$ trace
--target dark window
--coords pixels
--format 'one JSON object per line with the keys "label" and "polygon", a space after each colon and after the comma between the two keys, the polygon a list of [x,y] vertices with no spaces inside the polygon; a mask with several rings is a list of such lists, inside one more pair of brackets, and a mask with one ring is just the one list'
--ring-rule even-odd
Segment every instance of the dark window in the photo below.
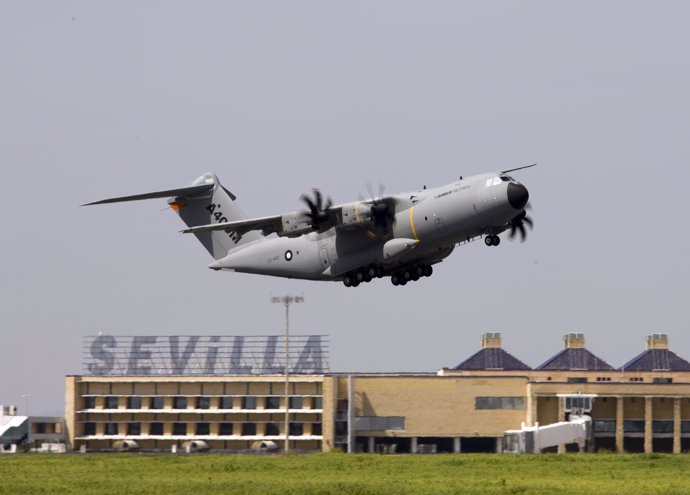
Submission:
{"label": "dark window", "polygon": [[312,435],[322,435],[322,423],[313,423],[312,426]]}
{"label": "dark window", "polygon": [[232,435],[233,433],[233,423],[220,423],[219,428],[219,435]]}
{"label": "dark window", "polygon": [[289,425],[290,436],[302,436],[303,434],[303,423],[293,422],[292,421]]}
{"label": "dark window", "polygon": [[673,433],[673,420],[652,420],[652,429],[653,433]]}
{"label": "dark window", "polygon": [[480,410],[512,409],[525,409],[525,397],[475,397],[475,409]]}
{"label": "dark window", "polygon": [[256,397],[254,396],[247,396],[242,398],[242,408],[245,409],[256,409]]}
{"label": "dark window", "polygon": [[173,409],[186,409],[187,407],[187,397],[181,396],[177,396],[173,398]]}
{"label": "dark window", "polygon": [[187,433],[187,423],[175,422],[177,423],[173,423],[173,435],[186,435]]}
{"label": "dark window", "polygon": [[233,407],[233,397],[221,397],[220,400],[220,408],[223,409],[232,409]]}
{"label": "dark window", "polygon": [[303,397],[289,397],[290,409],[303,409],[304,400]]}
{"label": "dark window", "polygon": [[315,409],[322,409],[323,407],[323,398],[321,397],[313,397],[312,400],[312,408]]}
{"label": "dark window", "polygon": [[129,396],[127,402],[127,408],[130,409],[141,409],[141,403],[142,405],[141,397],[139,396]]}
{"label": "dark window", "polygon": [[105,435],[118,435],[118,425],[117,423],[109,422],[110,423],[105,423]]}
{"label": "dark window", "polygon": [[272,397],[266,397],[265,408],[268,409],[280,409],[280,398],[275,396],[270,396]]}
{"label": "dark window", "polygon": [[150,400],[149,405],[149,409],[164,409],[164,403],[165,405],[164,397],[160,396],[155,396],[157,397],[151,397]]}
{"label": "dark window", "polygon": [[615,427],[616,423],[615,420],[594,420],[594,432],[615,432]]}
{"label": "dark window", "polygon": [[256,424],[254,423],[243,423],[242,426],[242,435],[248,436],[252,435],[250,436],[256,435]]}
{"label": "dark window", "polygon": [[127,435],[140,435],[141,433],[141,424],[138,422],[131,422],[133,423],[128,423],[127,428]]}
{"label": "dark window", "polygon": [[624,420],[623,428],[625,433],[643,433],[645,430],[645,420]]}
{"label": "dark window", "polygon": [[690,433],[690,421],[684,420],[685,421],[681,421],[681,432],[684,433]]}
{"label": "dark window", "polygon": [[587,383],[587,378],[585,377],[568,377],[567,380],[568,383]]}
{"label": "dark window", "polygon": [[163,435],[164,433],[164,427],[162,422],[151,422],[149,428],[149,435]]}
{"label": "dark window", "polygon": [[672,383],[672,378],[668,377],[657,377],[653,378],[653,383],[658,384],[665,384]]}
{"label": "dark window", "polygon": [[84,397],[84,408],[87,409],[95,409],[96,407],[96,398],[91,396],[89,397]]}
{"label": "dark window", "polygon": [[210,401],[209,397],[202,396],[197,398],[196,403],[196,408],[199,409],[209,409],[210,407]]}
{"label": "dark window", "polygon": [[205,423],[197,423],[196,426],[196,435],[209,435],[210,433],[210,427],[209,423],[203,422]]}
{"label": "dark window", "polygon": [[343,421],[336,421],[335,424],[335,434],[338,436],[347,435],[348,431],[347,423]]}
{"label": "dark window", "polygon": [[118,397],[113,396],[109,396],[105,398],[105,409],[117,409],[118,407]]}
{"label": "dark window", "polygon": [[273,422],[271,423],[266,423],[265,428],[264,435],[271,436],[276,436],[280,434],[280,429],[278,423]]}
{"label": "dark window", "polygon": [[96,423],[92,422],[88,422],[84,423],[84,432],[83,434],[87,436],[96,435]]}

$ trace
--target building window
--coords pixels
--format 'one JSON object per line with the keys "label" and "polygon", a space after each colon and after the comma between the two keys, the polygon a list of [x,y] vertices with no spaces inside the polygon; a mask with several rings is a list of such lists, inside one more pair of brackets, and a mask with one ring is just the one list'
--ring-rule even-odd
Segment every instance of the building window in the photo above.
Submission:
{"label": "building window", "polygon": [[684,421],[681,421],[681,432],[684,433],[690,433],[690,421],[686,420],[682,420]]}
{"label": "building window", "polygon": [[209,397],[203,396],[201,396],[197,398],[196,403],[196,408],[199,409],[209,409],[210,407],[210,401]]}
{"label": "building window", "polygon": [[104,408],[107,409],[117,409],[118,407],[118,397],[114,396],[108,396],[106,397],[105,398],[105,404]]}
{"label": "building window", "polygon": [[594,431],[600,433],[610,433],[615,432],[615,427],[616,423],[615,420],[594,420]]}
{"label": "building window", "polygon": [[219,435],[232,435],[233,433],[233,423],[220,423],[219,426]]}
{"label": "building window", "polygon": [[645,420],[624,420],[623,425],[624,433],[644,433],[645,429]]}
{"label": "building window", "polygon": [[186,409],[187,407],[187,397],[181,396],[177,396],[173,398],[173,409]]}
{"label": "building window", "polygon": [[508,409],[514,410],[521,409],[525,409],[525,397],[475,397],[475,409],[480,410],[485,410]]}
{"label": "building window", "polygon": [[304,427],[303,429],[304,424],[300,422],[292,422],[290,423],[289,424],[289,428],[290,436],[302,436]]}
{"label": "building window", "polygon": [[127,423],[127,435],[140,435],[141,433],[141,424],[138,422]]}
{"label": "building window", "polygon": [[322,423],[313,423],[312,426],[312,435],[322,435]]}
{"label": "building window", "polygon": [[187,423],[179,422],[175,422],[177,423],[173,423],[173,435],[186,435],[187,433]]}
{"label": "building window", "polygon": [[92,396],[88,396],[90,397],[84,397],[84,408],[87,409],[95,409],[96,407],[96,398]]}
{"label": "building window", "polygon": [[658,384],[665,384],[672,383],[672,378],[668,377],[657,377],[653,378],[653,383]]}
{"label": "building window", "polygon": [[642,382],[643,380],[643,378],[641,377],[631,377],[629,380],[629,381],[634,382]]}
{"label": "building window", "polygon": [[269,436],[276,436],[280,434],[280,429],[278,423],[272,422],[271,423],[267,423],[265,426],[264,435]]}
{"label": "building window", "polygon": [[164,406],[165,402],[164,397],[160,396],[150,397],[149,408],[150,409],[164,409]]}
{"label": "building window", "polygon": [[289,397],[290,410],[291,409],[303,409],[304,407],[304,398],[300,396],[301,397]]}
{"label": "building window", "polygon": [[657,433],[661,434],[666,433],[673,433],[673,420],[652,420],[652,429],[653,433]]}
{"label": "building window", "polygon": [[223,409],[232,409],[233,407],[233,397],[221,397],[220,400],[220,408]]}
{"label": "building window", "polygon": [[247,436],[252,436],[256,435],[256,424],[254,423],[243,423],[242,426],[242,435]]}
{"label": "building window", "polygon": [[609,382],[611,381],[611,377],[597,377],[596,380],[598,382]]}
{"label": "building window", "polygon": [[96,423],[92,422],[87,422],[85,423],[84,424],[84,433],[82,433],[86,436],[91,436],[96,435]]}
{"label": "building window", "polygon": [[127,408],[130,409],[141,409],[141,403],[142,405],[141,397],[139,396],[129,396],[127,402]]}
{"label": "building window", "polygon": [[256,409],[257,405],[256,404],[256,397],[254,396],[246,396],[242,398],[242,408],[245,409]]}
{"label": "building window", "polygon": [[105,435],[118,435],[118,424],[113,422],[107,422],[109,423],[105,423],[105,427],[104,432]]}
{"label": "building window", "polygon": [[567,380],[568,383],[587,383],[587,378],[585,377],[568,377]]}
{"label": "building window", "polygon": [[149,435],[163,435],[164,433],[164,427],[162,422],[151,422],[149,428]]}
{"label": "building window", "polygon": [[323,398],[319,396],[320,397],[313,397],[312,400],[312,408],[315,409],[323,409]]}
{"label": "building window", "polygon": [[270,396],[272,397],[266,397],[265,402],[265,408],[268,409],[280,409],[280,398],[275,396]]}
{"label": "building window", "polygon": [[209,423],[205,422],[201,423],[197,423],[196,426],[196,435],[209,435],[210,433],[210,427]]}

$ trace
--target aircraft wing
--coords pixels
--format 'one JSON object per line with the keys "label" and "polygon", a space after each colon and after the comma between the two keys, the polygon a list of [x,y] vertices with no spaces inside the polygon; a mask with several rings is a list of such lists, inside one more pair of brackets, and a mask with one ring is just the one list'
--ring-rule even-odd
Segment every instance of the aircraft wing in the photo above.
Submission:
{"label": "aircraft wing", "polygon": [[271,216],[228,222],[218,223],[192,227],[181,231],[183,233],[195,233],[215,231],[219,230],[229,232],[235,232],[240,236],[247,232],[260,230],[264,235],[268,235],[272,233],[280,233],[282,230],[282,215]]}

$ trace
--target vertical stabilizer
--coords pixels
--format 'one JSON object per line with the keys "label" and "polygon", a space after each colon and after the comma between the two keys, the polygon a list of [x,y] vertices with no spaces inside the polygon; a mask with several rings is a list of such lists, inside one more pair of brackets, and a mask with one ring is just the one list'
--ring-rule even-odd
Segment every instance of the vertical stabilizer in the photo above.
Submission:
{"label": "vertical stabilizer", "polygon": [[[235,203],[235,196],[221,185],[216,175],[212,173],[206,173],[193,182],[190,187],[210,186],[210,188],[198,195],[182,195],[169,198],[168,202],[185,223],[189,227],[242,220],[247,218]],[[194,234],[215,259],[223,258],[231,250],[237,247],[263,238],[259,232],[254,231],[246,232],[240,238],[233,232],[228,233],[222,230],[207,232],[199,232]]]}

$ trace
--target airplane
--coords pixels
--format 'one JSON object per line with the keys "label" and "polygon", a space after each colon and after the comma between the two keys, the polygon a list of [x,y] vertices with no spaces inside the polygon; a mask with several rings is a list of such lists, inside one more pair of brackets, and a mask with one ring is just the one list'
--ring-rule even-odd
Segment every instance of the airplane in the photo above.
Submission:
{"label": "airplane", "polygon": [[194,234],[215,260],[208,267],[212,269],[308,280],[340,281],[348,288],[388,276],[394,286],[402,286],[433,274],[433,266],[449,256],[458,244],[483,237],[486,246],[499,246],[500,234],[508,229],[511,240],[519,232],[523,243],[526,237],[525,225],[532,228],[534,223],[526,213],[529,196],[527,188],[507,174],[537,165],[533,164],[499,172],[471,176],[437,187],[385,196],[381,187],[376,197],[370,187],[370,198],[337,205],[328,197],[325,202],[319,189],[313,189],[313,197],[301,195],[307,209],[270,216],[249,218],[236,205],[236,196],[223,186],[213,172],[204,174],[187,187],[96,201],[84,206],[168,197],[167,203],[189,227],[181,233]]}

